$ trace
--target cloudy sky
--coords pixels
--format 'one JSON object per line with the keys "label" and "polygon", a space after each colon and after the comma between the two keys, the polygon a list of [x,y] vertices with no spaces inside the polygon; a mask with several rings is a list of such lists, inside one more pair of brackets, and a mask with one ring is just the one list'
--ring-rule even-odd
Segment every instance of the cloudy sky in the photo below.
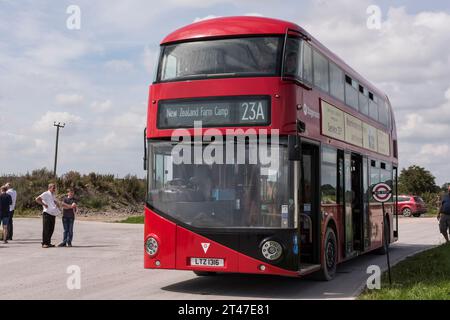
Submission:
{"label": "cloudy sky", "polygon": [[[449,1],[315,0],[302,1],[254,0],[168,0],[163,1],[143,0],[76,0],[68,1],[32,0],[0,0],[0,174],[23,173],[33,169],[53,166],[55,121],[66,122],[66,127],[61,131],[58,173],[70,171],[111,173],[121,176],[130,173],[145,176],[142,167],[142,132],[145,125],[146,102],[159,44],[162,38],[172,31],[196,20],[217,16],[246,15],[259,15],[292,21],[302,26],[358,71],[388,94],[395,110],[399,140],[401,167],[417,164],[426,167],[436,176],[439,184],[449,181],[450,137],[450,5]],[[78,5],[81,10],[81,30],[70,30],[66,27],[67,9],[71,5]],[[377,5],[381,10],[381,27],[376,30],[367,28],[367,7]]]}

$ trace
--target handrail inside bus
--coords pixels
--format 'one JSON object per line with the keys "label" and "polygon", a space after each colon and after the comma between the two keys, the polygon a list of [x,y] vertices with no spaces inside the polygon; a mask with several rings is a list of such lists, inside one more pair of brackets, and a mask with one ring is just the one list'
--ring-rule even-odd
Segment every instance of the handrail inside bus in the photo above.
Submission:
{"label": "handrail inside bus", "polygon": [[304,213],[301,213],[300,216],[304,217],[308,220],[310,228],[309,237],[309,242],[312,243],[313,241],[312,228],[312,220],[310,216]]}

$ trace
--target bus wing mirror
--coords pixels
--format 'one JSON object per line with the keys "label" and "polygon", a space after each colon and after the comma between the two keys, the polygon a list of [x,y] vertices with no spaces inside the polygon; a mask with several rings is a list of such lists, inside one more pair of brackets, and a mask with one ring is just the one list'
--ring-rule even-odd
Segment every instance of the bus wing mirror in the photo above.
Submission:
{"label": "bus wing mirror", "polygon": [[296,123],[296,127],[297,133],[304,133],[306,130],[306,125],[303,121],[299,120],[297,120]]}
{"label": "bus wing mirror", "polygon": [[147,128],[145,128],[144,131],[144,152],[143,163],[143,167],[146,172],[147,169],[147,143],[146,134]]}
{"label": "bus wing mirror", "polygon": [[292,161],[300,161],[301,159],[301,138],[297,135],[291,135],[289,136],[288,137],[288,148],[289,160]]}

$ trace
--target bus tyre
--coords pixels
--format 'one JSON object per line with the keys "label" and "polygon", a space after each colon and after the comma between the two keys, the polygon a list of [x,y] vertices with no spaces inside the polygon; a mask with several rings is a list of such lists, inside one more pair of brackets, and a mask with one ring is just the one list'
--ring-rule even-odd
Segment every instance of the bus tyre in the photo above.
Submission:
{"label": "bus tyre", "polygon": [[216,272],[200,271],[192,271],[198,276],[214,276],[218,274]]}
{"label": "bus tyre", "polygon": [[318,273],[318,279],[324,281],[329,281],[333,279],[335,275],[336,271],[337,263],[337,257],[338,253],[337,248],[337,238],[335,233],[332,228],[328,227],[325,236],[324,246],[323,261],[323,265],[322,269]]}

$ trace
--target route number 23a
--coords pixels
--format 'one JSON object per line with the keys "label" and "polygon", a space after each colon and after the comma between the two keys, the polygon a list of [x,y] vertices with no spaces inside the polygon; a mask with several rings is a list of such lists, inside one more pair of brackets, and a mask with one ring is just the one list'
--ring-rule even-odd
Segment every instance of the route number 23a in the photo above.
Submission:
{"label": "route number 23a", "polygon": [[261,102],[258,103],[254,102],[250,102],[248,103],[246,102],[242,104],[242,106],[244,110],[241,121],[248,121],[265,120],[265,116],[263,107]]}

